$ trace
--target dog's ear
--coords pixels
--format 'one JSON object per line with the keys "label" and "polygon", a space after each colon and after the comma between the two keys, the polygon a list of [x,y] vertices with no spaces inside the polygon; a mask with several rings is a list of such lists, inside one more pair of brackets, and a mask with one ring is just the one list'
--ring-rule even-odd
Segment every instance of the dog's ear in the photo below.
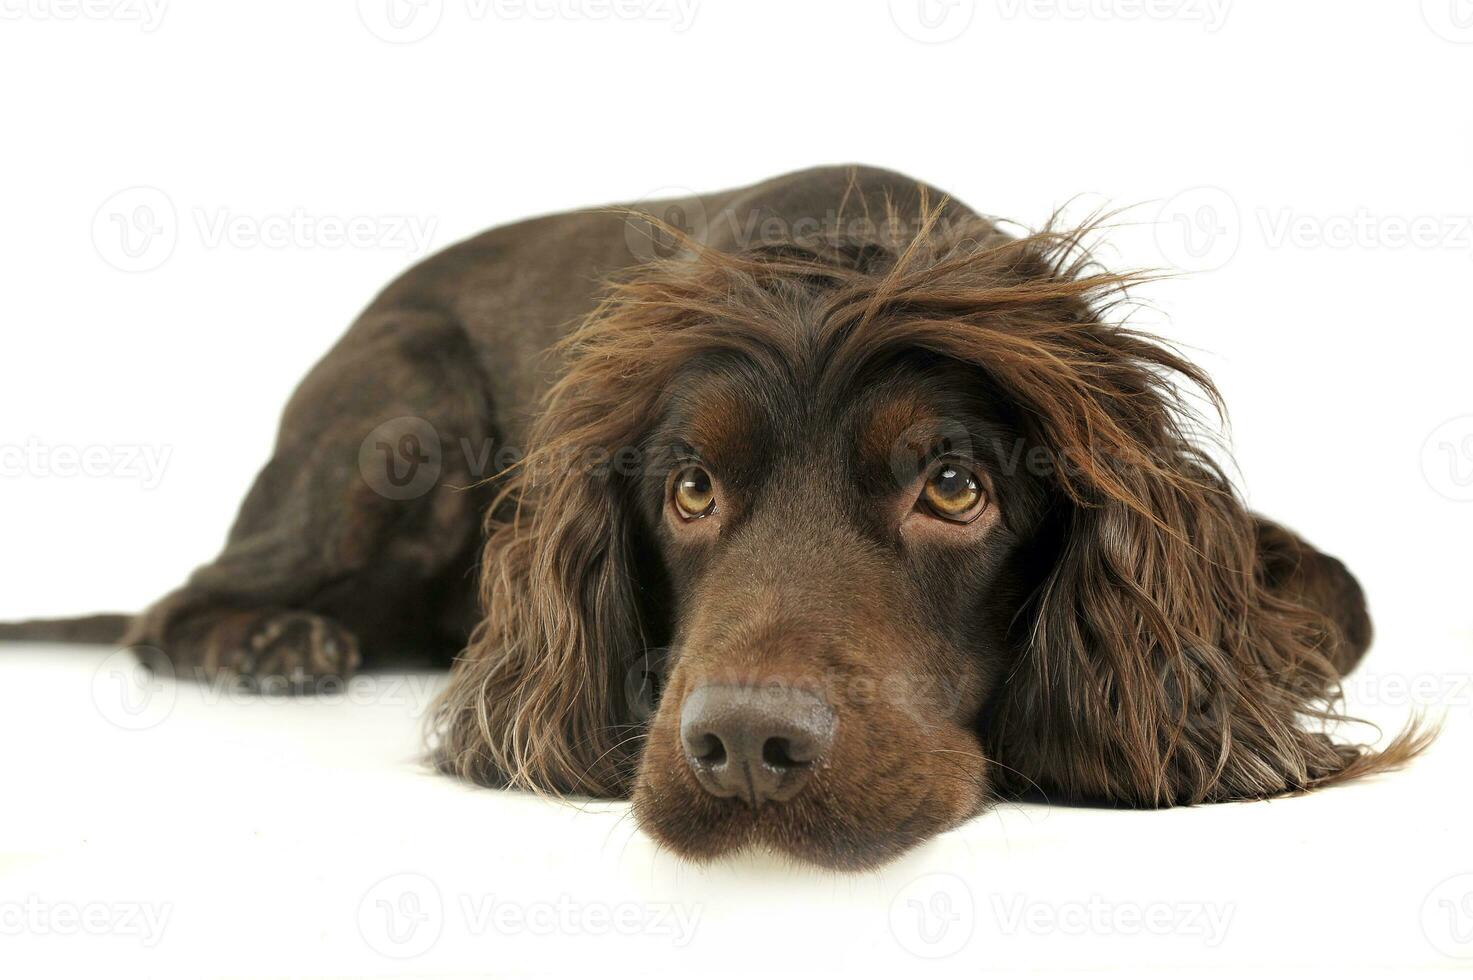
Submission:
{"label": "dog's ear", "polygon": [[[1431,738],[1414,723],[1382,751],[1333,741],[1324,725],[1348,720],[1338,712],[1340,669],[1358,657],[1353,630],[1332,620],[1333,611],[1273,573],[1256,521],[1204,447],[1182,389],[1195,390],[1217,404],[1217,393],[1201,370],[1157,341],[1082,312],[1029,322],[1029,342],[1047,347],[1029,362],[993,358],[994,374],[1022,404],[1031,429],[1027,437],[1055,461],[1057,503],[1046,540],[1055,557],[1018,621],[1019,655],[982,724],[990,749],[1018,784],[1051,793],[1151,806],[1265,797],[1309,788],[1402,764]],[[1038,278],[1065,292],[1079,284],[1051,268]]]}
{"label": "dog's ear", "polygon": [[1117,465],[1117,477],[1150,512],[1118,498],[1068,503],[1059,533],[1057,558],[1025,616],[1029,618],[1022,653],[987,722],[991,749],[1005,766],[1046,793],[1150,806],[1265,797],[1309,788],[1402,762],[1421,743],[1409,732],[1381,754],[1332,741],[1312,723],[1338,717],[1332,707],[1340,679],[1333,662],[1345,641],[1336,625],[1296,596],[1271,591],[1264,576],[1254,520],[1216,475],[1198,467],[1169,478],[1157,462],[1148,466]]}
{"label": "dog's ear", "polygon": [[433,712],[436,762],[443,768],[482,784],[601,796],[624,795],[631,777],[638,732],[625,697],[626,678],[645,646],[636,577],[636,510],[624,501],[620,482],[603,466],[592,469],[570,458],[559,465],[560,473],[518,473],[501,511],[489,518],[482,570],[482,619]]}

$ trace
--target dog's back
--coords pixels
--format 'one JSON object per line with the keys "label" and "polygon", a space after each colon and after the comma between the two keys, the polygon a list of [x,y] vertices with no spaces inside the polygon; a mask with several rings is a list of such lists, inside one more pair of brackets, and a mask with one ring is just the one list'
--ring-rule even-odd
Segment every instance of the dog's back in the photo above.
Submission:
{"label": "dog's back", "polygon": [[943,206],[937,220],[959,220],[973,213],[940,190],[893,171],[873,167],[833,166],[795,172],[745,187],[701,195],[668,197],[554,214],[498,227],[444,250],[407,271],[376,298],[339,345],[372,344],[408,309],[430,309],[442,314],[464,332],[485,380],[497,426],[507,439],[518,440],[539,399],[558,372],[555,360],[541,356],[597,305],[603,283],[610,277],[651,261],[678,259],[685,247],[680,237],[725,253],[815,239],[860,248],[885,236],[885,223],[896,215],[914,217],[924,202]]}

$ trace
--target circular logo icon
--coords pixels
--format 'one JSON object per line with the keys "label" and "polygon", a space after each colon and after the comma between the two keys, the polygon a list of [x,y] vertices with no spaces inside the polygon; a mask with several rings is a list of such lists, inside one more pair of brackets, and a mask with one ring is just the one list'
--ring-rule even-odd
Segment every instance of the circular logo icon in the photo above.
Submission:
{"label": "circular logo icon", "polygon": [[1204,272],[1220,268],[1233,258],[1241,242],[1241,215],[1235,199],[1220,187],[1201,186],[1182,191],[1167,201],[1158,213],[1154,228],[1157,246],[1168,265],[1189,271]]}
{"label": "circular logo icon", "polygon": [[442,447],[438,433],[427,420],[412,416],[404,416],[380,424],[360,443],[359,468],[365,482],[378,494],[390,500],[408,500],[420,497],[435,487],[440,477],[442,460]]}
{"label": "circular logo icon", "polygon": [[[162,722],[172,712],[177,696],[177,688],[171,664],[161,652],[151,648],[132,649],[124,647],[105,658],[94,672],[91,681],[91,693],[94,706],[107,721],[121,729],[137,731],[151,728]],[[145,652],[153,655],[147,657],[152,667],[146,667],[141,659]]]}
{"label": "circular logo icon", "polygon": [[1473,414],[1448,419],[1432,431],[1424,442],[1421,451],[1421,464],[1424,477],[1433,490],[1447,499],[1459,502],[1473,501]]}
{"label": "circular logo icon", "polygon": [[1425,898],[1421,910],[1421,923],[1424,934],[1431,945],[1444,956],[1459,959],[1473,959],[1473,873],[1461,873],[1448,878],[1432,889]]}
{"label": "circular logo icon", "polygon": [[103,202],[94,215],[91,232],[95,249],[108,264],[123,272],[144,272],[158,268],[173,254],[178,238],[178,224],[176,210],[170,197],[160,189],[147,186],[136,186],[119,191]]}
{"label": "circular logo icon", "polygon": [[358,0],[357,7],[360,20],[374,36],[389,43],[406,44],[420,41],[435,31],[443,15],[443,0]]}
{"label": "circular logo icon", "polygon": [[381,955],[397,959],[407,959],[423,955],[437,942],[444,925],[444,907],[439,887],[425,875],[416,873],[399,873],[382,879],[366,891],[358,906],[357,917],[360,934],[369,947]]}
{"label": "circular logo icon", "polygon": [[672,258],[685,248],[682,238],[704,242],[707,234],[707,214],[694,191],[681,187],[662,187],[642,197],[631,205],[633,212],[625,217],[625,240],[631,255],[640,262]]}
{"label": "circular logo icon", "polygon": [[901,486],[908,486],[920,477],[929,465],[939,457],[975,458],[972,437],[966,426],[957,420],[942,419],[919,422],[909,426],[892,441],[890,449],[890,465],[893,476]]}
{"label": "circular logo icon", "polygon": [[1421,11],[1423,19],[1433,32],[1443,39],[1455,43],[1473,43],[1473,0],[1421,0]]}
{"label": "circular logo icon", "polygon": [[939,872],[922,876],[909,883],[892,901],[889,913],[890,930],[899,945],[911,954],[921,958],[936,959],[952,956],[965,947],[970,940],[976,925],[974,896],[968,884],[955,874]]}
{"label": "circular logo icon", "polygon": [[645,650],[626,671],[625,684],[626,703],[635,724],[645,723],[652,719],[657,709],[662,690],[669,651],[664,647]]}
{"label": "circular logo icon", "polygon": [[976,0],[890,0],[889,5],[891,19],[901,32],[913,40],[929,44],[945,43],[962,35],[970,26],[975,14]]}

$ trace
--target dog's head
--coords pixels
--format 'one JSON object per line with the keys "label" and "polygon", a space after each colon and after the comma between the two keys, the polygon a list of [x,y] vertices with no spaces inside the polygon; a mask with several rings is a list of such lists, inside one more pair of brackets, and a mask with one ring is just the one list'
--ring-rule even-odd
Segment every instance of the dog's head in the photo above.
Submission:
{"label": "dog's head", "polygon": [[988,780],[976,720],[1006,660],[1008,634],[1025,590],[1021,566],[1044,500],[1038,481],[994,463],[1017,443],[1012,411],[966,371],[915,350],[878,351],[863,343],[822,352],[803,339],[800,310],[782,329],[794,346],[772,359],[713,351],[688,363],[669,388],[670,398],[651,434],[663,460],[638,479],[636,523],[659,573],[659,606],[669,617],[657,641],[669,649],[658,706],[649,727],[633,790],[643,826],[685,855],[711,855],[752,840],[823,863],[853,864],[892,854],[979,810]]}
{"label": "dog's head", "polygon": [[1168,348],[1101,318],[1123,279],[1088,270],[1069,234],[1007,238],[979,219],[942,231],[929,222],[895,241],[694,253],[643,267],[620,283],[565,347],[568,363],[490,527],[482,581],[487,616],[436,711],[442,764],[479,781],[599,795],[632,794],[641,825],[680,854],[701,858],[756,844],[834,868],[872,866],[976,813],[998,792],[1026,789],[1145,805],[1281,793],[1347,766],[1346,751],[1298,729],[1296,714],[1334,684],[1314,614],[1270,596],[1256,568],[1253,521],[1191,438],[1176,381],[1216,397],[1207,379]]}

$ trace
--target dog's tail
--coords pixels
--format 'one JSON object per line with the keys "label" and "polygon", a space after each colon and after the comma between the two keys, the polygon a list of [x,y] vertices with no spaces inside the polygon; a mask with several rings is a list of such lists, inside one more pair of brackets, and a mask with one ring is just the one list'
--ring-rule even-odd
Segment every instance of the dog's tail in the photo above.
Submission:
{"label": "dog's tail", "polygon": [[30,620],[16,623],[0,623],[0,641],[50,642],[84,644],[114,644],[122,639],[133,619],[132,615],[111,613],[61,619]]}

